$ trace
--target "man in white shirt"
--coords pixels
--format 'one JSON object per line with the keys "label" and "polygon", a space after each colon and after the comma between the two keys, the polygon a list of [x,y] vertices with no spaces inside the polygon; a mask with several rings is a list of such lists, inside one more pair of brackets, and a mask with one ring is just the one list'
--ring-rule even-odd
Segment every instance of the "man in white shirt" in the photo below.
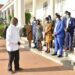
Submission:
{"label": "man in white shirt", "polygon": [[12,72],[12,63],[14,60],[15,70],[16,71],[18,71],[20,69],[19,66],[19,44],[20,46],[19,39],[20,41],[19,29],[17,27],[18,19],[14,17],[12,20],[10,25],[7,30],[6,35],[6,46],[9,56],[9,62],[8,67],[8,71]]}

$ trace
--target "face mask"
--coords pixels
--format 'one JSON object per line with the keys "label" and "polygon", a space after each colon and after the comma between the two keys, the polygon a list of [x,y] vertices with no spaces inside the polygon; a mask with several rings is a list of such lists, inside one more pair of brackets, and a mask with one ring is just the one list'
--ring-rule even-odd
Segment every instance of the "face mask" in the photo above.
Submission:
{"label": "face mask", "polygon": [[18,26],[18,22],[17,24],[14,26]]}
{"label": "face mask", "polygon": [[47,24],[47,21],[45,21],[45,24]]}
{"label": "face mask", "polygon": [[66,18],[69,18],[68,14],[67,16],[66,14]]}
{"label": "face mask", "polygon": [[58,19],[59,18],[56,18],[56,22]]}
{"label": "face mask", "polygon": [[33,22],[36,23],[36,21]]}

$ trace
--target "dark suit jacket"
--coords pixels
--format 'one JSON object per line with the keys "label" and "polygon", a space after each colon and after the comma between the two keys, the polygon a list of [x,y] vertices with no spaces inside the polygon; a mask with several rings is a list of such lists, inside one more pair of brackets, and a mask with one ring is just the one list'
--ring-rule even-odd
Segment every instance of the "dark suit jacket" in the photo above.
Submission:
{"label": "dark suit jacket", "polygon": [[[72,35],[73,35],[75,26],[75,19],[71,17],[69,23],[69,31],[71,34]],[[67,22],[67,21],[66,20],[66,22]]]}

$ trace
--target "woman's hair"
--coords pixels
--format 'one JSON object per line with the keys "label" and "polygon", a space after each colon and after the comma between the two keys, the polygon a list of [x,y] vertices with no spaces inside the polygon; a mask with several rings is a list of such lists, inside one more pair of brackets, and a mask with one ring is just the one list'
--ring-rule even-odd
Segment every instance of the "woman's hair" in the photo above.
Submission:
{"label": "woman's hair", "polygon": [[44,19],[47,21],[49,21],[49,18],[47,17]]}
{"label": "woman's hair", "polygon": [[53,20],[52,19],[51,15],[48,15],[49,20]]}
{"label": "woman's hair", "polygon": [[58,19],[61,20],[61,16],[57,13],[55,14]]}
{"label": "woman's hair", "polygon": [[41,25],[39,18],[37,21],[37,25]]}
{"label": "woman's hair", "polygon": [[68,12],[67,15],[71,16],[71,12]]}
{"label": "woman's hair", "polygon": [[45,19],[47,22],[48,24],[49,22],[49,18],[47,16]]}
{"label": "woman's hair", "polygon": [[18,23],[18,19],[15,17],[13,17],[11,21],[12,24],[15,25]]}

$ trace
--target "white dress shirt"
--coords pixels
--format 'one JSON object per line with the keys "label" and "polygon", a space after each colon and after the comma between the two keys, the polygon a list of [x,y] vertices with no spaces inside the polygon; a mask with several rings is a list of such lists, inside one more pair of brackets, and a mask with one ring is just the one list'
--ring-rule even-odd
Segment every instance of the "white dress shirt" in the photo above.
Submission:
{"label": "white dress shirt", "polygon": [[66,28],[68,28],[69,24],[70,18],[67,19],[67,24]]}
{"label": "white dress shirt", "polygon": [[17,27],[11,24],[8,28],[6,34],[6,45],[7,51],[15,51],[19,49],[18,43],[20,39],[19,30]]}

